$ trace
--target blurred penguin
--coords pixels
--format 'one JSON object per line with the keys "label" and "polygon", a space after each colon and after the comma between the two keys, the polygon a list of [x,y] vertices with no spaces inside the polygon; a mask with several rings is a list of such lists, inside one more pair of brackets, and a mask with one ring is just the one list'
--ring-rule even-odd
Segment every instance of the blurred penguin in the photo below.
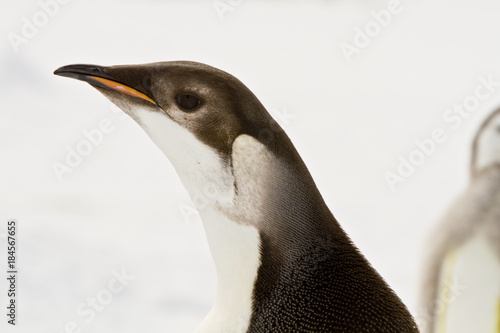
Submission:
{"label": "blurred penguin", "polygon": [[429,251],[425,268],[421,295],[423,312],[418,317],[422,332],[433,333],[500,333],[500,109],[489,116],[480,127],[474,140],[472,150],[470,183],[465,193],[452,205],[442,222],[429,239]]}

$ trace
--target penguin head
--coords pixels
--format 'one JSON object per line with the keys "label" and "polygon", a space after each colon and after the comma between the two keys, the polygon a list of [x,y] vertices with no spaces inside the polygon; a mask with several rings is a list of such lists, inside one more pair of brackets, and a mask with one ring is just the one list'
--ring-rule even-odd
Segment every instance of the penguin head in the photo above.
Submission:
{"label": "penguin head", "polygon": [[[254,147],[246,147],[254,152],[256,158],[269,154],[282,155],[289,159],[300,159],[296,153],[287,136],[249,89],[236,78],[227,73],[207,65],[193,62],[176,61],[139,65],[131,65],[106,67],[91,65],[72,65],[61,67],[54,74],[78,79],[89,83],[136,121],[143,128],[172,163],[192,198],[201,195],[204,201],[215,201],[219,204],[233,202],[237,190],[234,155],[236,141],[254,142]],[[239,157],[246,155],[244,144],[238,144]],[[255,142],[260,148],[262,154],[255,153]],[[254,167],[259,166],[259,160],[253,160]],[[244,137],[248,140],[237,140]]]}
{"label": "penguin head", "polygon": [[498,109],[489,116],[483,123],[479,129],[474,140],[471,167],[471,172],[473,176],[477,175],[493,166],[500,166],[500,109]]}

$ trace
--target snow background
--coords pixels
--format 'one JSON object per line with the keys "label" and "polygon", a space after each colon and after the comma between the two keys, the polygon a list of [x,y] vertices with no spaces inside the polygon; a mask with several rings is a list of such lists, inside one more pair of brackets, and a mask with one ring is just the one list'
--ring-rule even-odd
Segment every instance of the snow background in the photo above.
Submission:
{"label": "snow background", "polygon": [[[18,219],[18,326],[11,328],[1,310],[0,332],[70,332],[64,326],[75,321],[80,332],[192,332],[212,306],[217,280],[200,220],[194,215],[184,218],[181,211],[192,204],[168,161],[135,122],[118,114],[109,101],[84,83],[51,75],[58,66],[76,63],[93,63],[103,65],[143,63],[170,60],[191,60],[207,63],[235,75],[249,87],[284,127],[308,166],[330,208],[351,238],[407,305],[417,315],[418,279],[425,239],[451,202],[467,185],[471,139],[482,120],[500,103],[498,90],[455,130],[441,120],[445,111],[474,92],[479,76],[500,78],[500,43],[500,3],[492,0],[401,1],[402,11],[348,64],[339,47],[343,41],[352,44],[356,27],[362,28],[373,19],[369,12],[386,8],[389,1],[256,1],[244,0],[220,18],[211,1],[69,1],[16,53],[8,39],[9,32],[20,34],[24,16],[30,19],[42,10],[38,1],[0,0],[0,92],[0,233],[5,233],[8,218]],[[385,171],[396,171],[399,155],[408,156],[416,147],[413,141],[428,138],[436,127],[443,127],[449,138],[404,182],[391,191],[384,178]],[[60,183],[52,169],[52,162],[65,160],[66,146],[75,147],[84,138],[81,131],[96,128],[102,119],[110,118],[115,129]],[[106,289],[114,270],[124,270],[135,277],[90,323],[76,313],[78,306]],[[6,272],[5,239],[0,236],[0,271]],[[0,279],[0,304],[7,302],[5,279]],[[278,117],[286,113],[294,117]]]}

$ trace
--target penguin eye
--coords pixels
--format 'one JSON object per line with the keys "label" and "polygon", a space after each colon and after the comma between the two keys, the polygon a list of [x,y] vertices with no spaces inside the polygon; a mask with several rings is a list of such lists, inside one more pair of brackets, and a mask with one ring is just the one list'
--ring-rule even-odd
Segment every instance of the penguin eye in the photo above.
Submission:
{"label": "penguin eye", "polygon": [[201,103],[200,99],[196,96],[192,94],[188,93],[182,93],[178,95],[177,94],[176,99],[177,103],[182,109],[190,111],[194,109]]}

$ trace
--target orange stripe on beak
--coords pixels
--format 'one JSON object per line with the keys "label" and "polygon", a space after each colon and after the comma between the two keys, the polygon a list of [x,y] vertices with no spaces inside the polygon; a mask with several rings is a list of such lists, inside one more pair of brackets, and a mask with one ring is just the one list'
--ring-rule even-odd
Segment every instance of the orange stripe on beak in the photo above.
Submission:
{"label": "orange stripe on beak", "polygon": [[104,86],[112,90],[131,96],[137,97],[145,100],[154,104],[156,104],[156,102],[146,95],[132,88],[114,81],[107,79],[95,76],[87,76],[90,78],[98,82]]}

